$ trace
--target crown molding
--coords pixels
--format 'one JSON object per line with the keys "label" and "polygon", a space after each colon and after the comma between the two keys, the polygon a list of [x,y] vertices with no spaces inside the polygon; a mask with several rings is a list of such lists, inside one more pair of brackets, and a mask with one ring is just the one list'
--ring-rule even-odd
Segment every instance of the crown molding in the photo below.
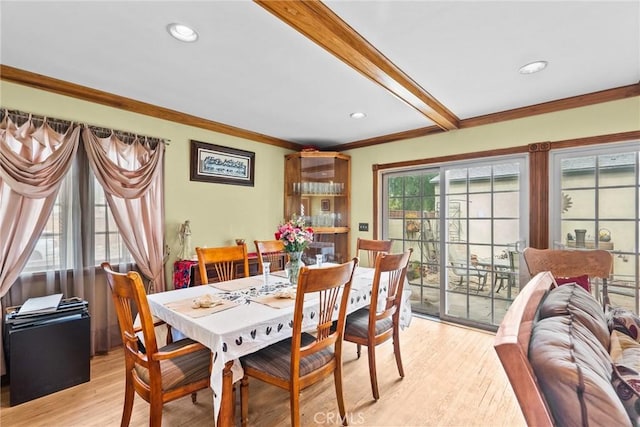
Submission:
{"label": "crown molding", "polygon": [[11,82],[79,99],[152,117],[225,134],[245,139],[293,150],[300,150],[300,145],[292,142],[280,139],[191,115],[132,99],[35,73],[0,64],[0,79]]}

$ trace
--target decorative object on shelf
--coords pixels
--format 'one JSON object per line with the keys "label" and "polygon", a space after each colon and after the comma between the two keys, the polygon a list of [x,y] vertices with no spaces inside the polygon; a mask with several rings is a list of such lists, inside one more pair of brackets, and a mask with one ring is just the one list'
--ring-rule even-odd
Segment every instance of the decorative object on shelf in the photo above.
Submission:
{"label": "decorative object on shelf", "polygon": [[180,225],[179,234],[179,240],[181,247],[180,252],[178,258],[182,260],[191,260],[192,258],[191,235],[190,220],[186,220],[183,224]]}
{"label": "decorative object on shelf", "polygon": [[575,246],[578,247],[585,247],[585,238],[587,230],[585,229],[575,229],[576,242]]}
{"label": "decorative object on shelf", "polygon": [[604,242],[609,242],[611,239],[611,231],[605,228],[601,228],[599,231],[598,235],[599,237],[599,241]]}
{"label": "decorative object on shelf", "polygon": [[286,262],[285,269],[292,284],[296,285],[300,268],[304,265],[302,258],[302,253],[313,240],[313,228],[305,226],[304,218],[295,215],[292,219],[278,226],[275,237],[284,243],[284,249],[289,255],[289,262]]}
{"label": "decorative object on shelf", "polygon": [[240,238],[236,238],[235,241],[236,245],[238,245],[239,246],[244,244],[245,243],[245,239]]}

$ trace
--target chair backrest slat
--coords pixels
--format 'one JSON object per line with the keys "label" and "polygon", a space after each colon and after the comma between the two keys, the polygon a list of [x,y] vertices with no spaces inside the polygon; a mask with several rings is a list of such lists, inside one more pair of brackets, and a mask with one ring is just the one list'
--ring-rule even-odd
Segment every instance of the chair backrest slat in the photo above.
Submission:
{"label": "chair backrest slat", "polygon": [[[293,325],[292,352],[292,372],[296,372],[301,358],[317,352],[335,343],[341,343],[345,325],[346,311],[353,274],[358,261],[355,257],[352,261],[338,265],[319,268],[302,267],[298,280]],[[316,332],[316,339],[313,343],[301,348],[301,335],[303,331],[303,314],[305,295],[319,292],[319,305],[318,312],[313,316],[317,319]],[[332,328],[334,312],[338,311],[336,328]]]}
{"label": "chair backrest slat", "polygon": [[279,271],[284,270],[285,265],[288,260],[288,255],[285,251],[284,242],[277,240],[259,241],[254,241],[258,258],[259,266],[259,272],[263,273],[263,262],[270,262],[270,271]]}
{"label": "chair backrest slat", "polygon": [[[136,271],[130,271],[126,273],[119,273],[114,271],[109,263],[104,262],[102,267],[106,273],[107,281],[111,289],[115,308],[121,332],[126,357],[130,362],[147,366],[148,356],[156,353],[158,349],[154,326],[141,276]],[[140,320],[140,327],[144,338],[145,348],[145,353],[139,352],[137,331],[134,325],[134,307],[137,312]],[[156,367],[159,373],[159,363]]]}
{"label": "chair backrest slat", "polygon": [[[380,253],[376,259],[374,276],[372,290],[370,316],[369,320],[370,326],[375,328],[376,321],[392,316],[399,312],[399,308],[402,301],[402,294],[408,265],[413,249],[409,248],[406,252],[394,254]],[[385,303],[382,309],[378,310],[378,299],[384,298]]]}
{"label": "chair backrest slat", "polygon": [[[379,240],[365,239],[357,238],[357,250],[356,254],[360,259],[360,264],[369,267],[373,267],[375,263],[378,253],[387,253],[391,251],[393,241],[389,240]],[[363,253],[366,257],[366,262],[362,258]]]}
{"label": "chair backrest slat", "polygon": [[610,252],[603,250],[571,250],[549,249],[539,249],[527,247],[523,252],[523,256],[529,272],[532,277],[541,272],[548,271],[555,277],[576,277],[586,275],[591,279],[595,277],[602,279],[602,302],[603,308],[606,312],[610,304],[608,293],[607,281],[611,274],[613,266],[613,257]]}
{"label": "chair backrest slat", "polygon": [[213,265],[217,276],[216,280],[221,282],[236,279],[236,265],[243,265],[243,277],[249,277],[249,271],[248,258],[246,244],[223,247],[206,248],[202,247],[196,247],[196,252],[198,259],[198,265],[202,284],[207,284],[211,282],[207,272],[207,265]]}
{"label": "chair backrest slat", "polygon": [[538,249],[527,247],[524,251],[523,255],[531,277],[542,271],[550,271],[554,277],[573,277],[583,275],[605,279],[609,277],[612,271],[613,259],[611,253],[604,250],[570,250],[548,249]]}

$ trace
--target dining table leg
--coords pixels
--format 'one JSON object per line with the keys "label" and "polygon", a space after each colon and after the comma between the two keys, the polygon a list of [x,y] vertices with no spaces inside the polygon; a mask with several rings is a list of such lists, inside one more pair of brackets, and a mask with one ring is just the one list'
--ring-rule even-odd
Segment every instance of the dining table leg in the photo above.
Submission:
{"label": "dining table leg", "polygon": [[235,418],[234,413],[235,405],[233,385],[233,375],[232,368],[234,361],[232,360],[225,363],[222,376],[222,389],[220,398],[221,402],[220,410],[218,414],[218,419],[216,425],[220,427],[235,426]]}

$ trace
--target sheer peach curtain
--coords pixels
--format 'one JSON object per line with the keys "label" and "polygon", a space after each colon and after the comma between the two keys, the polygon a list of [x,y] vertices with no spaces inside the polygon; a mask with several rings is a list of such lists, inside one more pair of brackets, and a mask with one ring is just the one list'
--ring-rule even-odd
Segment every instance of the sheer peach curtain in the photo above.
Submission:
{"label": "sheer peach curtain", "polygon": [[[64,133],[58,133],[49,126],[46,120],[39,126],[35,126],[31,118],[19,127],[6,114],[0,125],[0,298],[5,296],[26,264],[47,221],[64,177],[71,166],[79,144],[80,127],[70,124]],[[0,369],[2,375],[6,372],[4,352],[0,351]],[[0,302],[0,314],[5,312]],[[0,333],[0,349],[2,349],[2,336]]]}
{"label": "sheer peach curtain", "polygon": [[[120,272],[137,268],[149,279],[153,291],[165,290],[163,267],[164,243],[163,235],[164,217],[163,185],[164,181],[164,142],[156,139],[152,145],[143,136],[126,143],[112,135],[104,139],[96,136],[91,128],[44,118],[19,112],[7,114],[6,110],[0,109],[3,116],[0,129],[0,313],[4,312],[3,307],[22,304],[27,298],[61,292],[65,297],[76,296],[88,301],[91,318],[91,354],[107,351],[122,342],[108,287],[103,273],[97,265],[105,259],[95,260],[93,209],[95,193],[90,175],[92,168],[99,184],[104,187],[106,198],[121,236],[137,265],[120,262]],[[49,218],[59,191],[64,197],[66,207],[55,221],[60,226],[59,260],[44,272],[29,273],[23,270]],[[0,354],[1,374],[6,374],[2,338],[0,333]],[[28,121],[17,126],[15,121],[28,116]]]}
{"label": "sheer peach curtain", "polygon": [[166,290],[163,267],[164,247],[164,202],[163,193],[165,145],[163,143],[151,144],[147,141],[137,138],[131,143],[124,143],[113,134],[106,138],[97,137],[88,127],[83,130],[82,135],[88,158],[97,179],[105,190],[107,200],[121,235],[141,272],[149,281],[150,291],[158,292]]}

